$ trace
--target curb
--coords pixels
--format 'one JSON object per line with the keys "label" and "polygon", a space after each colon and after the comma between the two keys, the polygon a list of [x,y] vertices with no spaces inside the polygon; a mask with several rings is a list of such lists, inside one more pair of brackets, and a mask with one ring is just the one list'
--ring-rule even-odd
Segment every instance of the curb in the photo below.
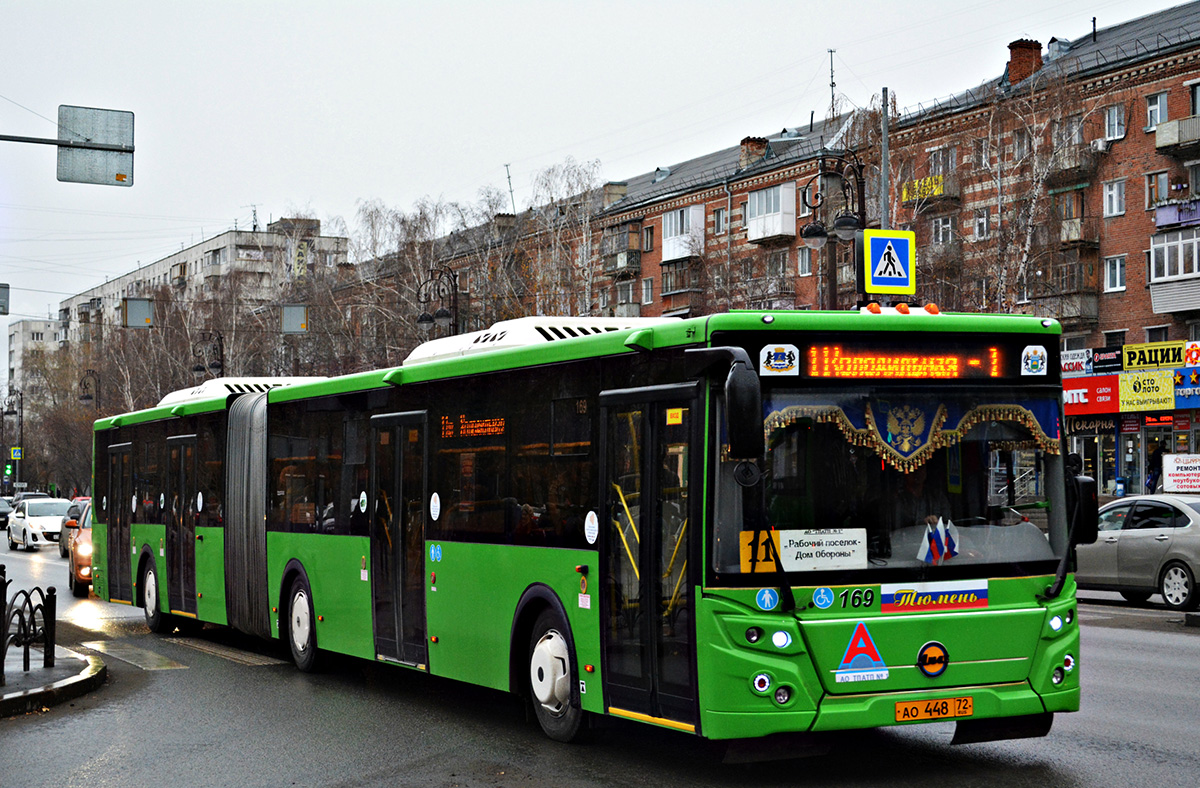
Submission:
{"label": "curb", "polygon": [[107,666],[98,656],[69,652],[70,658],[76,658],[87,663],[86,667],[77,674],[44,686],[0,696],[0,717],[8,717],[35,711],[73,699],[96,689],[105,682],[107,675]]}

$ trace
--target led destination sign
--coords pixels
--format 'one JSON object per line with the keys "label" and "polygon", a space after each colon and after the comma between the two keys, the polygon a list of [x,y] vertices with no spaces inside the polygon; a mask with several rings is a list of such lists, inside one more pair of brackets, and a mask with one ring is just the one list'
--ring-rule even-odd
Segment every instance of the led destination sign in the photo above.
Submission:
{"label": "led destination sign", "polygon": [[840,344],[820,344],[809,346],[807,371],[808,377],[819,378],[916,379],[954,379],[970,377],[1003,377],[1003,355],[1000,347],[981,348],[974,352],[947,351],[942,349],[926,351],[859,347],[847,348]]}

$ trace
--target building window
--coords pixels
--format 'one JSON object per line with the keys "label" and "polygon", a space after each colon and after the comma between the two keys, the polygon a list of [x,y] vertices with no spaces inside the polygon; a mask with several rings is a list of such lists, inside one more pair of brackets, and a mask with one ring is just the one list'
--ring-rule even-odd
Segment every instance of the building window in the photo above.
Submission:
{"label": "building window", "polygon": [[1126,286],[1125,267],[1127,258],[1123,255],[1118,256],[1106,257],[1104,262],[1105,278],[1105,292],[1121,291],[1125,290]]}
{"label": "building window", "polygon": [[801,247],[797,250],[798,266],[797,273],[801,276],[812,276],[812,250],[807,247]]}
{"label": "building window", "polygon": [[748,203],[744,201],[739,204],[743,227],[748,223]]}
{"label": "building window", "polygon": [[1030,303],[1030,298],[1027,273],[1023,273],[1018,277],[1017,286],[1017,303],[1021,304]]}
{"label": "building window", "polygon": [[781,190],[778,186],[751,192],[749,196],[749,218],[752,219],[771,214],[777,214],[781,212],[780,195]]}
{"label": "building window", "polygon": [[975,167],[987,167],[990,163],[990,158],[988,146],[988,141],[986,137],[979,137],[974,140],[973,145],[973,156]]}
{"label": "building window", "polygon": [[685,208],[674,210],[663,215],[663,235],[664,241],[681,236],[687,235],[690,230],[690,212]]}
{"label": "building window", "polygon": [[1146,176],[1146,208],[1150,209],[1154,207],[1161,201],[1167,199],[1168,195],[1168,181],[1166,172],[1160,172],[1151,174]]}
{"label": "building window", "polygon": [[598,302],[600,310],[608,307],[609,299],[609,293],[607,288],[600,288],[598,295]]}
{"label": "building window", "polygon": [[654,227],[644,227],[642,233],[642,251],[649,252],[653,250],[654,246]]}
{"label": "building window", "polygon": [[617,304],[628,304],[633,302],[634,284],[632,280],[617,282],[616,288]]}
{"label": "building window", "polygon": [[974,213],[974,234],[976,239],[983,239],[988,237],[989,233],[990,210],[986,208],[981,209],[976,209]]}
{"label": "building window", "polygon": [[1121,215],[1125,213],[1125,184],[1124,180],[1108,182],[1103,184],[1103,210],[1106,217]]}
{"label": "building window", "polygon": [[1150,343],[1157,342],[1164,342],[1168,341],[1168,326],[1160,326],[1156,327],[1149,327],[1145,329],[1146,337],[1146,342]]}
{"label": "building window", "polygon": [[1151,237],[1150,260],[1150,276],[1151,282],[1192,277],[1200,274],[1200,248],[1196,247],[1199,241],[1196,228],[1188,228],[1178,231],[1159,234]]}
{"label": "building window", "polygon": [[768,277],[783,277],[786,273],[788,258],[788,249],[779,249],[770,252],[767,259],[767,268],[766,272]]}
{"label": "building window", "polygon": [[644,278],[642,281],[642,295],[641,300],[642,304],[650,304],[653,300],[653,278]]}
{"label": "building window", "polygon": [[952,216],[941,216],[939,217],[933,217],[931,221],[931,239],[933,244],[943,244],[950,243],[953,239],[953,228],[954,220]]}
{"label": "building window", "polygon": [[1125,109],[1124,105],[1117,104],[1106,107],[1104,111],[1105,133],[1105,139],[1110,140],[1122,139],[1125,135]]}
{"label": "building window", "polygon": [[1081,115],[1076,114],[1069,117],[1062,122],[1058,127],[1058,142],[1060,146],[1082,145],[1084,141],[1083,120]]}
{"label": "building window", "polygon": [[804,217],[810,216],[812,212],[811,199],[812,201],[811,185],[807,185],[799,192],[799,216]]}
{"label": "building window", "polygon": [[41,332],[31,332],[31,341],[43,341],[45,335]]}
{"label": "building window", "polygon": [[956,146],[949,146],[930,151],[929,168],[930,175],[947,175],[956,172],[957,150]]}
{"label": "building window", "polygon": [[1168,121],[1167,104],[1167,92],[1162,92],[1146,97],[1147,117],[1146,131],[1153,131],[1159,123]]}
{"label": "building window", "polygon": [[676,265],[662,266],[662,294],[664,295],[685,290],[689,287],[689,270],[686,266]]}
{"label": "building window", "polygon": [[1200,321],[1193,321],[1188,323],[1188,341],[1200,341]]}
{"label": "building window", "polygon": [[1019,161],[1025,158],[1029,154],[1030,146],[1030,136],[1027,130],[1023,128],[1019,128],[1014,131],[1013,136],[1013,157],[1014,161]]}
{"label": "building window", "polygon": [[1071,335],[1063,338],[1062,346],[1062,350],[1068,351],[1073,350],[1081,350],[1086,349],[1086,335]]}
{"label": "building window", "polygon": [[1117,348],[1123,346],[1125,342],[1126,329],[1107,331],[1102,332],[1105,348]]}
{"label": "building window", "polygon": [[727,225],[726,209],[722,208],[716,208],[713,212],[713,227],[714,235],[720,235],[726,233]]}

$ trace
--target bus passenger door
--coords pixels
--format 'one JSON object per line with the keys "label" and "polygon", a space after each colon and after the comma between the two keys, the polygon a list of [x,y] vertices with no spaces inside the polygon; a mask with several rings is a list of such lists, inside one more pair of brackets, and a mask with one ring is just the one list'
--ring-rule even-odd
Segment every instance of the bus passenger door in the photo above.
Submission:
{"label": "bus passenger door", "polygon": [[136,503],[132,486],[131,443],[109,446],[108,462],[107,519],[107,559],[109,599],[116,601],[133,602],[133,592],[131,563],[130,520]]}
{"label": "bus passenger door", "polygon": [[624,711],[674,723],[679,727],[693,731],[697,716],[695,694],[695,635],[693,590],[698,569],[691,553],[695,498],[689,494],[693,446],[698,445],[696,417],[696,386],[688,385],[601,394],[605,433],[605,493],[603,610],[606,696],[610,712],[619,715]]}
{"label": "bus passenger door", "polygon": [[373,504],[370,530],[371,548],[371,574],[376,652],[378,658],[421,666],[427,664],[426,647],[424,572],[425,482],[426,470],[426,412],[379,415],[372,418],[371,492]]}
{"label": "bus passenger door", "polygon": [[196,592],[196,566],[195,562],[197,509],[195,468],[197,439],[195,434],[167,438],[168,452],[165,543],[168,585],[167,589],[169,609],[173,612],[195,615],[197,611]]}

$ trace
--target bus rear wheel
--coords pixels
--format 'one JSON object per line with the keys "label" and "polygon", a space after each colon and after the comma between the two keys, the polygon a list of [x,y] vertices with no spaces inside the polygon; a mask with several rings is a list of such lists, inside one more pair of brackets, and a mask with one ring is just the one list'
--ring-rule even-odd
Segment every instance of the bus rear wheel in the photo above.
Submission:
{"label": "bus rear wheel", "polygon": [[318,651],[311,592],[304,577],[299,577],[293,582],[289,597],[287,627],[287,636],[293,659],[298,669],[304,672],[314,672],[318,666]]}
{"label": "bus rear wheel", "polygon": [[532,631],[529,652],[529,688],[536,717],[545,734],[556,741],[567,742],[575,740],[580,734],[583,712],[573,701],[573,657],[567,636],[569,627],[556,610],[545,610],[538,616]]}
{"label": "bus rear wheel", "polygon": [[173,629],[168,616],[160,610],[159,591],[156,572],[153,566],[152,562],[148,562],[142,572],[141,584],[143,599],[143,606],[146,623],[151,632],[161,634],[168,632]]}

